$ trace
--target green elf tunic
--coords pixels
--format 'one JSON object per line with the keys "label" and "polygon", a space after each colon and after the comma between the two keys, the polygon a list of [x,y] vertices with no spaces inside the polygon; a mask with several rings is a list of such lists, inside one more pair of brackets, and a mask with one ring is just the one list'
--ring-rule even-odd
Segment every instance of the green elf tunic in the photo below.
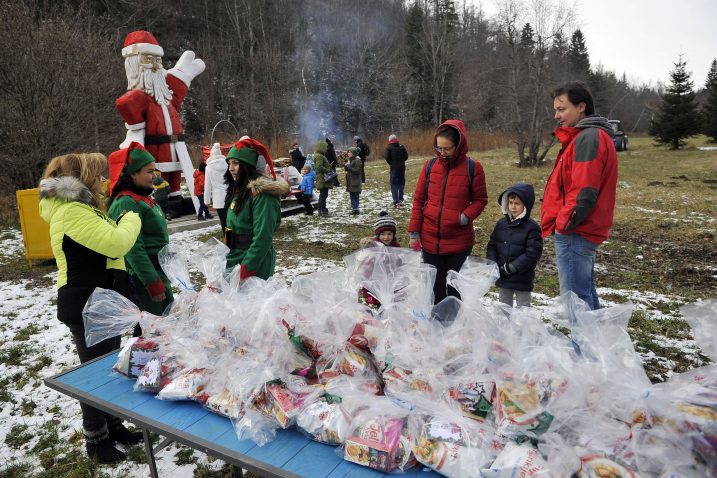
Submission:
{"label": "green elf tunic", "polygon": [[235,199],[231,203],[227,215],[228,244],[230,251],[227,255],[227,270],[231,269],[237,265],[241,264],[240,275],[242,279],[253,275],[266,280],[273,275],[275,269],[276,255],[273,243],[273,237],[279,227],[281,219],[280,197],[288,193],[289,187],[287,183],[281,179],[274,180],[261,176],[247,184],[252,194],[238,212],[234,211]]}
{"label": "green elf tunic", "polygon": [[[128,272],[137,289],[141,309],[160,316],[173,300],[171,284],[159,265],[158,252],[169,242],[166,218],[161,207],[148,196],[142,196],[130,191],[124,191],[119,193],[112,203],[108,212],[109,216],[116,221],[126,211],[133,211],[140,215],[141,223],[141,230],[133,247],[125,257]],[[165,293],[165,301],[154,301],[150,298],[163,292]]]}

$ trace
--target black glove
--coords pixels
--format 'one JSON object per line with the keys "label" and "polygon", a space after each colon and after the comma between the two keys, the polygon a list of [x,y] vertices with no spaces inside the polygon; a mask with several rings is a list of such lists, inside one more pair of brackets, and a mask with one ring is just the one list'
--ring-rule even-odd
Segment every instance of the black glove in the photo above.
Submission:
{"label": "black glove", "polygon": [[500,269],[501,276],[505,276],[506,277],[517,272],[517,270],[514,265],[513,265],[509,263],[505,263]]}

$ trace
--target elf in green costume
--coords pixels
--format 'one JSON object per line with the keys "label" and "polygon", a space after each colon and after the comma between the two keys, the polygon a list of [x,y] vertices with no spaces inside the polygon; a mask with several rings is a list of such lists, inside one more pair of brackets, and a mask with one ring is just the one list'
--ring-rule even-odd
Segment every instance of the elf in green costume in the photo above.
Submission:
{"label": "elf in green costume", "polygon": [[[237,266],[241,281],[253,275],[266,280],[274,274],[276,255],[273,243],[273,237],[281,222],[280,197],[289,193],[289,185],[282,179],[277,179],[272,160],[265,146],[258,141],[245,137],[235,144],[227,155],[229,170],[234,178],[233,194],[228,204],[226,236],[230,251],[227,255],[227,269],[230,270]],[[264,175],[267,164],[271,173],[271,178]]]}
{"label": "elf in green costume", "polygon": [[173,300],[173,296],[170,282],[160,266],[157,254],[168,242],[167,223],[162,209],[151,197],[155,167],[155,159],[140,143],[132,142],[129,147],[112,153],[109,157],[110,183],[110,205],[108,213],[111,218],[117,220],[126,212],[133,211],[140,215],[142,225],[141,231],[135,244],[125,258],[126,265],[138,296],[140,309],[160,316]]}

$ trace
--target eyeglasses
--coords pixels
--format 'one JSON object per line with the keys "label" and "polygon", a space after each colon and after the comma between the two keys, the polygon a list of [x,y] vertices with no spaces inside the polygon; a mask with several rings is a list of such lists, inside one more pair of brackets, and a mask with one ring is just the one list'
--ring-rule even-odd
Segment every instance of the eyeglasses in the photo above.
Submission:
{"label": "eyeglasses", "polygon": [[445,154],[451,152],[455,149],[455,145],[448,147],[435,147],[435,151],[441,154]]}

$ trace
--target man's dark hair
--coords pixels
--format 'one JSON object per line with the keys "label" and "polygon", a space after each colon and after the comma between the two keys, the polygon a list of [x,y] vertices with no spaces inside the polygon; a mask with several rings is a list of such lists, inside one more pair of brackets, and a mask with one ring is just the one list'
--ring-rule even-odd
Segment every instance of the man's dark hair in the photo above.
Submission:
{"label": "man's dark hair", "polygon": [[552,99],[565,94],[571,103],[576,106],[582,102],[586,104],[585,114],[590,115],[594,114],[594,102],[593,97],[586,84],[581,81],[571,81],[561,85],[554,89],[551,95]]}

